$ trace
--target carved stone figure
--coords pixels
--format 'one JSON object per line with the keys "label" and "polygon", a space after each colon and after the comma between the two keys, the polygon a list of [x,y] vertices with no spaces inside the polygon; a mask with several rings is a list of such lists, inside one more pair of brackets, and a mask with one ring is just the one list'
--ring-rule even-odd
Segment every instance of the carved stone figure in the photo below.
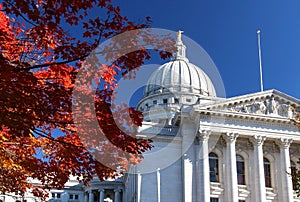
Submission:
{"label": "carved stone figure", "polygon": [[254,104],[247,105],[245,106],[247,114],[248,113],[255,113],[253,114],[257,113],[260,108],[260,103],[252,103]]}
{"label": "carved stone figure", "polygon": [[272,114],[273,110],[272,112],[272,101],[271,103],[270,99],[266,99],[268,100],[265,100],[266,112],[265,114]]}
{"label": "carved stone figure", "polygon": [[274,96],[271,101],[271,107],[272,113],[278,115],[278,112],[279,104],[274,98]]}
{"label": "carved stone figure", "polygon": [[260,102],[259,110],[260,114],[266,114],[267,107],[266,106],[264,103],[265,102]]}
{"label": "carved stone figure", "polygon": [[294,110],[292,106],[288,106],[288,118],[293,119],[295,119],[295,115]]}
{"label": "carved stone figure", "polygon": [[288,112],[289,106],[286,104],[281,104],[280,106],[279,104],[278,110],[278,114],[279,116],[288,117]]}

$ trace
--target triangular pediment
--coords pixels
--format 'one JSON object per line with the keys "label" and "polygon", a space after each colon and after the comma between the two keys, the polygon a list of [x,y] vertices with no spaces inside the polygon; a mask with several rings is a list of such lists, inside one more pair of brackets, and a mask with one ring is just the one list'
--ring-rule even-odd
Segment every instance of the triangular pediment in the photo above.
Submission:
{"label": "triangular pediment", "polygon": [[199,106],[199,110],[206,110],[212,112],[224,113],[234,115],[247,115],[255,117],[263,117],[265,118],[270,117],[277,118],[294,119],[296,114],[300,112],[300,100],[276,90],[269,90],[266,91],[229,98],[218,101],[214,103]]}

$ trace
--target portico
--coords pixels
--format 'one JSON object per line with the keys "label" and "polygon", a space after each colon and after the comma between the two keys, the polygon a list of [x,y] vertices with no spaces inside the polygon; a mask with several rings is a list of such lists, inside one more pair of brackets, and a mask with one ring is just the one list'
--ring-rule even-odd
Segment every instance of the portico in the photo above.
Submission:
{"label": "portico", "polygon": [[84,197],[84,201],[87,202],[122,202],[123,194],[123,189],[122,187],[114,186],[103,186],[99,185],[101,186],[97,186],[89,187],[86,192],[85,190]]}

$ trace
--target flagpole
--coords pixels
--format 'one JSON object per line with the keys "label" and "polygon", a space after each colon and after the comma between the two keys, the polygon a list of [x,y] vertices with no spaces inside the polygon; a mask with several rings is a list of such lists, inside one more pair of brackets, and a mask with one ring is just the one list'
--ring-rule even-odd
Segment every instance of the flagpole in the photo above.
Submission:
{"label": "flagpole", "polygon": [[262,62],[261,51],[261,47],[260,36],[261,30],[258,29],[257,31],[258,41],[258,52],[259,58],[260,74],[260,86],[261,92],[264,91],[263,82],[262,66]]}

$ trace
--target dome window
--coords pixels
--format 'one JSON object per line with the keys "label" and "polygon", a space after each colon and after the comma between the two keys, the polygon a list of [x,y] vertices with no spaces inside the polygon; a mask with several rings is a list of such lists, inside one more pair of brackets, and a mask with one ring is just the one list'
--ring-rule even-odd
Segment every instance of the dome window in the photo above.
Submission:
{"label": "dome window", "polygon": [[157,104],[157,100],[153,100],[153,104],[156,105]]}

